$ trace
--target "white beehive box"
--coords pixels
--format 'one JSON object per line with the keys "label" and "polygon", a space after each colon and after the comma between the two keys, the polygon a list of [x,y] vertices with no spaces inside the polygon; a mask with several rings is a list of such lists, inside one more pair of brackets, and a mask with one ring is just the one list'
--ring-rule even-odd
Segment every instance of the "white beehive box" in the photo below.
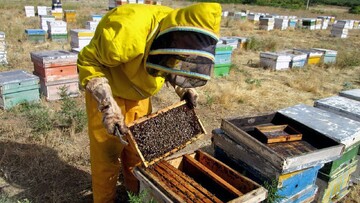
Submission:
{"label": "white beehive box", "polygon": [[37,6],[38,16],[45,15],[49,14],[47,12],[47,7],[45,6]]}
{"label": "white beehive box", "polygon": [[97,26],[99,23],[99,21],[87,21],[86,24],[86,29],[90,30],[95,31]]}
{"label": "white beehive box", "polygon": [[57,21],[58,20],[54,21],[47,21],[48,29],[49,34],[67,34],[67,23],[64,21],[59,21],[61,20]]}
{"label": "white beehive box", "polygon": [[261,52],[260,55],[260,66],[266,68],[268,68],[276,70],[284,70],[289,68],[289,65],[291,60],[291,56],[286,54],[279,53],[265,52]]}
{"label": "white beehive box", "polygon": [[35,11],[34,6],[25,6],[25,13],[26,17],[34,17],[35,15]]}

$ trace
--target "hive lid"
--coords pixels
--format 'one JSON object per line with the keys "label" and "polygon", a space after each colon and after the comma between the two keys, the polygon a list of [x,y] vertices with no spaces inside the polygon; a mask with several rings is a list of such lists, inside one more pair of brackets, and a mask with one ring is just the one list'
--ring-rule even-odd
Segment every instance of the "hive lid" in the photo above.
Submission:
{"label": "hive lid", "polygon": [[30,53],[32,61],[34,59],[42,62],[53,61],[57,61],[63,59],[72,59],[75,63],[77,59],[77,55],[78,54],[63,50],[54,50],[50,51],[44,51],[32,52]]}
{"label": "hive lid", "polygon": [[7,84],[16,83],[33,80],[39,80],[39,78],[38,77],[34,75],[29,73],[22,70],[16,70],[14,71],[1,72],[0,75],[0,87]]}
{"label": "hive lid", "polygon": [[142,164],[146,167],[153,164],[162,159],[167,157],[188,145],[198,139],[206,132],[201,122],[197,116],[194,110],[188,107],[184,100],[157,112],[141,118],[128,125],[130,132],[127,137],[130,145],[132,145],[137,151],[142,161]]}

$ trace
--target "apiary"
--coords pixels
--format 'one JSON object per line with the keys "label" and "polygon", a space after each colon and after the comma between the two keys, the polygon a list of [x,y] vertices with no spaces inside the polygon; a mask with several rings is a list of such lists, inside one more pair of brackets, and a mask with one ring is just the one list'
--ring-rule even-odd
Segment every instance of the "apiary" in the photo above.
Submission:
{"label": "apiary", "polygon": [[233,48],[232,46],[220,44],[221,45],[216,45],[215,54],[215,58],[214,75],[218,77],[221,76],[225,76],[229,74],[230,69],[232,61],[232,52]]}
{"label": "apiary", "polygon": [[130,133],[128,140],[131,145],[134,145],[143,161],[143,165],[135,167],[134,173],[140,182],[140,190],[147,190],[155,201],[162,202],[259,202],[265,199],[267,194],[266,190],[256,183],[242,175],[208,154],[200,150],[183,154],[170,159],[165,159],[170,155],[194,141],[198,139],[206,133],[194,110],[189,108],[186,103],[182,101],[156,113],[140,119],[129,125]]}
{"label": "apiary", "polygon": [[34,6],[27,6],[23,7],[25,8],[25,13],[26,17],[34,17],[35,15],[35,10]]}
{"label": "apiary", "polygon": [[260,18],[259,21],[260,22],[259,27],[260,30],[265,30],[269,31],[274,29],[275,22],[274,18]]}
{"label": "apiary", "polygon": [[339,92],[339,96],[341,96],[352,99],[358,101],[360,101],[360,89],[350,89],[352,90],[347,90]]}
{"label": "apiary", "polygon": [[31,102],[40,100],[39,91],[39,78],[36,76],[21,70],[14,70],[16,71],[0,72],[0,107],[4,109],[9,109],[18,104],[24,102]]}
{"label": "apiary", "polygon": [[65,10],[64,13],[64,18],[65,22],[76,22],[76,11],[74,10]]}
{"label": "apiary", "polygon": [[70,32],[71,39],[71,43],[70,44],[72,48],[78,48],[82,49],[84,47],[89,44],[94,35],[95,32],[93,30],[87,29],[71,29]]}
{"label": "apiary", "polygon": [[294,49],[295,51],[299,51],[307,54],[307,64],[311,65],[315,65],[320,64],[321,60],[323,56],[323,52],[314,50],[300,49]]}
{"label": "apiary", "polygon": [[290,66],[291,56],[287,54],[282,53],[266,52],[260,52],[260,66],[265,68],[269,68],[275,70],[281,70],[288,69]]}
{"label": "apiary", "polygon": [[40,82],[41,86],[40,90],[43,95],[45,95],[47,100],[55,100],[60,99],[60,92],[59,88],[67,87],[68,91],[68,95],[73,97],[79,94],[77,66],[77,54],[72,52],[60,50],[55,50],[51,51],[47,51],[31,52],[31,60],[34,64],[34,74],[40,76]]}
{"label": "apiary", "polygon": [[280,18],[275,18],[275,22],[274,27],[276,29],[282,30],[286,30],[288,28],[289,20],[290,19]]}
{"label": "apiary", "polygon": [[307,54],[299,51],[293,50],[285,50],[278,52],[281,53],[289,55],[291,58],[290,64],[289,67],[292,68],[301,68],[305,66],[307,61]]}
{"label": "apiary", "polygon": [[25,29],[25,32],[27,36],[27,39],[32,42],[45,42],[46,32],[45,30],[39,29]]}
{"label": "apiary", "polygon": [[337,51],[333,50],[318,48],[314,48],[310,49],[316,51],[321,52],[323,53],[321,61],[325,64],[332,64],[336,63]]}

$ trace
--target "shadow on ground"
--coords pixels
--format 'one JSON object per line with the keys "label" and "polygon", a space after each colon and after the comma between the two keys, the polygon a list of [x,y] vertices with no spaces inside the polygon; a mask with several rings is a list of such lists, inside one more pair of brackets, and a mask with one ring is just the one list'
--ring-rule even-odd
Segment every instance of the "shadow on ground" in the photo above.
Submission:
{"label": "shadow on ground", "polygon": [[0,142],[0,177],[4,179],[8,185],[5,187],[20,191],[12,198],[17,199],[27,199],[31,202],[92,202],[91,187],[91,175],[70,165],[60,159],[55,150],[44,146],[33,144],[22,144],[14,142]]}

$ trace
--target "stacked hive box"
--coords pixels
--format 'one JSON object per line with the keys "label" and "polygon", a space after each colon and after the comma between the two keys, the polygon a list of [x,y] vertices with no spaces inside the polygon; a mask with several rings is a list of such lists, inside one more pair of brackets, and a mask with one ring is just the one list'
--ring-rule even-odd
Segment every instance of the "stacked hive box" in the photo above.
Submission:
{"label": "stacked hive box", "polygon": [[[296,202],[300,203],[305,202],[310,202],[314,199],[318,188],[315,184],[320,167],[329,162],[339,157],[343,149],[343,145],[339,144],[331,139],[316,131],[306,126],[284,114],[280,111],[268,114],[263,114],[258,116],[231,118],[222,120],[221,129],[213,130],[213,145],[215,148],[215,156],[226,163],[232,163],[240,171],[247,174],[247,176],[262,184],[276,181],[277,196],[282,196],[282,199],[272,201],[288,203]],[[297,106],[285,110],[286,112]]]}
{"label": "stacked hive box", "polygon": [[6,49],[5,34],[4,32],[0,32],[0,65],[3,64],[7,64],[7,56],[6,56],[7,54]]}
{"label": "stacked hive box", "polygon": [[[317,195],[317,202],[321,202],[325,203],[330,202],[337,202],[345,195],[349,192],[348,187],[349,186],[350,174],[356,170],[357,161],[355,157],[359,147],[360,135],[360,122],[356,121],[322,109],[303,105],[298,105],[298,106],[280,111],[280,113],[322,134],[332,140],[344,146],[344,150],[342,150],[340,158],[339,157],[331,162],[326,163],[324,167],[320,169],[318,176],[317,183],[319,187],[319,191]],[[318,101],[316,105],[317,107],[324,106],[319,103],[325,103],[325,101]]]}
{"label": "stacked hive box", "polygon": [[[130,132],[128,137],[129,145],[133,146],[137,151],[143,165],[135,167],[134,174],[138,179],[140,183],[140,190],[144,190],[157,202],[241,202],[246,203],[261,202],[266,198],[267,192],[263,187],[232,169],[212,156],[200,150],[186,149],[191,142],[201,141],[201,137],[206,133],[200,121],[193,110],[189,109],[184,102],[180,102],[141,119],[129,125]],[[171,155],[184,147],[186,148],[180,153]],[[177,122],[173,122],[171,118],[176,118]],[[154,127],[154,123],[156,123],[156,130],[153,131]],[[142,138],[146,135],[146,139]]]}
{"label": "stacked hive box", "polygon": [[66,88],[68,96],[74,97],[79,94],[79,83],[77,69],[77,54],[71,52],[60,50],[53,51],[30,52],[32,62],[34,63],[34,73],[40,77],[40,87],[41,93],[45,96],[47,100],[57,100],[61,98],[60,95],[62,88]]}
{"label": "stacked hive box", "polygon": [[37,6],[38,17],[39,16],[48,15],[47,11],[47,7],[45,6]]}
{"label": "stacked hive box", "polygon": [[25,6],[25,11],[26,17],[34,17],[35,15],[35,11],[34,6]]}
{"label": "stacked hive box", "polygon": [[292,58],[291,59],[289,67],[292,68],[300,68],[304,67],[307,61],[307,54],[305,53],[293,50],[284,50],[282,51],[278,53],[280,53],[288,55]]}
{"label": "stacked hive box", "polygon": [[102,19],[103,15],[99,14],[93,14],[91,15],[92,21],[100,21]]}
{"label": "stacked hive box", "polygon": [[0,75],[0,107],[4,109],[9,109],[14,106],[20,103],[27,102],[32,102],[40,100],[39,93],[39,78],[36,76],[21,70],[15,70],[17,71],[1,72]]}
{"label": "stacked hive box", "polygon": [[230,69],[232,61],[231,56],[232,58],[232,46],[231,46],[220,44],[221,45],[216,45],[215,56],[215,57],[214,76],[225,76],[229,74]]}
{"label": "stacked hive box", "polygon": [[27,36],[27,39],[32,42],[45,42],[46,35],[46,31],[42,29],[26,29],[25,32]]}
{"label": "stacked hive box", "polygon": [[239,41],[238,37],[220,37],[221,43],[232,47],[232,50],[236,49],[236,47],[237,49],[239,45]]}
{"label": "stacked hive box", "polygon": [[63,21],[57,20],[55,21],[47,21],[48,29],[48,34],[49,38],[53,41],[58,41],[62,42],[63,41],[67,41],[67,23]]}
{"label": "stacked hive box", "polygon": [[248,16],[248,20],[251,22],[255,23],[255,24],[259,22],[260,18],[260,14],[249,13]]}
{"label": "stacked hive box", "polygon": [[298,20],[295,18],[291,19],[289,19],[289,28],[294,29],[296,28]]}
{"label": "stacked hive box", "polygon": [[310,49],[313,51],[320,52],[324,53],[322,54],[322,58],[321,62],[325,64],[332,64],[336,62],[337,52],[338,51],[333,50],[317,48],[312,48],[314,49]]}
{"label": "stacked hive box", "polygon": [[62,5],[60,1],[53,1],[52,7],[51,14],[52,15],[54,16],[56,20],[62,20],[63,18],[63,12]]}
{"label": "stacked hive box", "polygon": [[316,23],[316,19],[308,18],[303,18],[302,21],[302,28],[306,29],[315,30]]}
{"label": "stacked hive box", "polygon": [[40,18],[40,28],[46,31],[47,33],[48,29],[48,25],[47,22],[50,21],[48,22],[53,22],[55,21],[55,17],[50,15],[41,15]]}
{"label": "stacked hive box", "polygon": [[234,19],[241,20],[241,21],[245,21],[247,18],[247,14],[242,12],[235,12],[234,15]]}
{"label": "stacked hive box", "polygon": [[303,53],[306,53],[307,55],[307,64],[311,65],[315,65],[320,64],[323,54],[323,52],[321,51],[312,50],[302,49],[294,49],[295,51],[299,51]]}
{"label": "stacked hive box", "polygon": [[288,28],[289,20],[290,19],[280,18],[275,18],[275,23],[274,27],[275,29],[286,30]]}
{"label": "stacked hive box", "polygon": [[74,10],[65,10],[64,13],[65,13],[64,18],[65,21],[68,22],[76,22],[76,11]]}
{"label": "stacked hive box", "polygon": [[93,31],[95,31],[97,26],[99,23],[99,21],[87,21],[86,24],[86,29]]}
{"label": "stacked hive box", "polygon": [[347,38],[348,34],[348,28],[349,26],[347,22],[345,21],[338,21],[338,22],[332,25],[331,34],[331,36],[336,37],[343,38]]}
{"label": "stacked hive box", "polygon": [[264,30],[265,30],[269,31],[274,29],[274,26],[275,22],[274,18],[260,18],[260,22],[259,29]]}
{"label": "stacked hive box", "polygon": [[315,29],[318,30],[322,29],[323,21],[321,18],[317,18],[315,21]]}
{"label": "stacked hive box", "polygon": [[322,19],[322,24],[321,29],[327,29],[330,21],[330,17],[328,16],[319,16],[316,18],[321,19]]}
{"label": "stacked hive box", "polygon": [[282,53],[264,52],[260,52],[260,66],[265,68],[269,68],[275,70],[281,70],[288,69],[290,64],[291,58],[291,56],[287,54]]}
{"label": "stacked hive box", "polygon": [[71,47],[73,48],[77,48],[81,49],[90,43],[91,40],[94,35],[94,31],[93,30],[81,29],[72,29],[70,30],[71,42]]}

